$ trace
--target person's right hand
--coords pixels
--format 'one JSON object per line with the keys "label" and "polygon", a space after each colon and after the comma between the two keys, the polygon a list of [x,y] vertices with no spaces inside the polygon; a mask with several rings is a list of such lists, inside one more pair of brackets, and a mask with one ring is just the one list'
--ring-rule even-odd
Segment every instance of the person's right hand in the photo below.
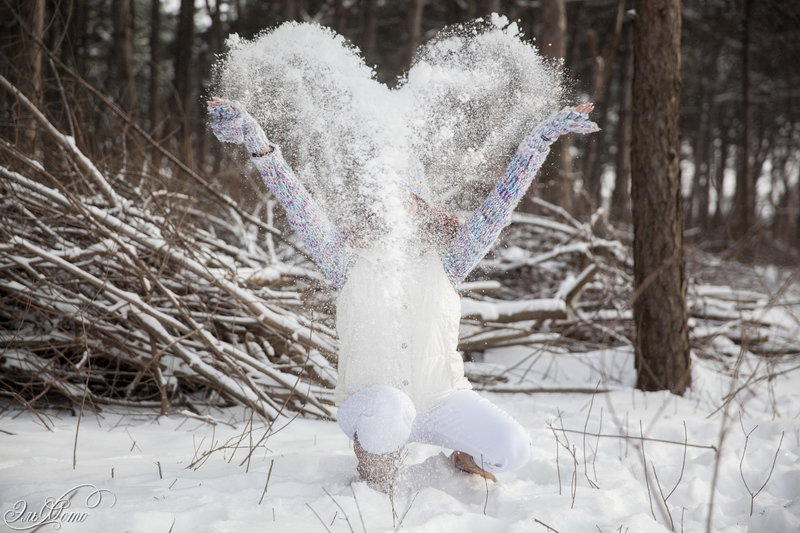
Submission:
{"label": "person's right hand", "polygon": [[238,144],[244,144],[245,126],[245,112],[237,102],[231,102],[214,96],[207,104],[212,132],[220,141]]}
{"label": "person's right hand", "polygon": [[268,153],[272,148],[263,130],[251,115],[236,101],[229,101],[213,96],[207,103],[212,131],[219,141],[244,145],[251,154],[259,154]]}

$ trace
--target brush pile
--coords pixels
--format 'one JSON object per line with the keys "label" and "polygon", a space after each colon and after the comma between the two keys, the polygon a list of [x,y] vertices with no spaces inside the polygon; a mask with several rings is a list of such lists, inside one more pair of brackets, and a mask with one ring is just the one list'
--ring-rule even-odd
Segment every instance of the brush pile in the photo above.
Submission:
{"label": "brush pile", "polygon": [[[103,170],[4,79],[0,80],[36,121],[49,150],[34,157],[2,139],[0,165],[0,396],[32,408],[99,409],[106,405],[154,408],[203,416],[211,406],[245,405],[264,420],[274,420],[280,413],[317,417],[331,417],[337,346],[330,293],[322,289],[325,281],[300,249],[272,219],[273,201],[263,195],[255,212],[247,212],[196,173],[184,168],[184,174],[194,179],[189,194],[163,184],[178,181],[175,177],[147,171]],[[461,288],[463,296],[461,350],[477,361],[484,350],[522,344],[536,350],[581,352],[608,346],[632,345],[630,240],[606,227],[602,232],[547,203],[536,202],[532,213],[516,214],[501,243]],[[770,356],[797,356],[798,322],[786,313],[754,314],[766,304],[781,307],[793,293],[787,288],[774,297],[751,291],[732,292],[718,286],[690,286],[691,313],[695,318],[695,347],[703,354],[734,355],[737,345]],[[503,379],[470,369],[477,386],[489,386]]]}
{"label": "brush pile", "polygon": [[[274,241],[282,239],[281,232],[236,207],[235,203],[202,180],[190,196],[160,186],[164,179],[141,174],[134,176],[120,171],[111,179],[19,93],[15,93],[47,135],[46,168],[7,142],[0,172],[0,394],[33,408],[58,406],[96,408],[105,405],[157,407],[166,413],[176,408],[200,413],[204,406],[245,405],[268,421],[282,412],[319,417],[330,416],[330,390],[335,383],[336,340],[325,315],[305,309],[303,293],[318,284],[319,274],[306,268],[286,264],[278,258]],[[300,256],[291,244],[281,246],[290,257]]]}

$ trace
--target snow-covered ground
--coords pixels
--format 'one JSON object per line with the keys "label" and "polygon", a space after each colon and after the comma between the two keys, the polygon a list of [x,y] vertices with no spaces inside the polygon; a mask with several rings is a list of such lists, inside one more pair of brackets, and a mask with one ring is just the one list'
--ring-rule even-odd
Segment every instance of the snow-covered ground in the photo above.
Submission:
{"label": "snow-covered ground", "polygon": [[[46,500],[66,493],[78,523],[64,523],[59,531],[223,532],[268,531],[385,531],[446,532],[611,531],[650,532],[671,530],[669,512],[676,531],[705,531],[715,474],[712,532],[800,532],[800,371],[796,370],[758,381],[759,377],[798,367],[797,359],[781,362],[748,355],[741,362],[735,382],[721,362],[694,358],[693,388],[685,397],[635,391],[631,354],[622,349],[581,354],[551,354],[519,347],[490,352],[476,370],[490,372],[509,367],[507,384],[524,387],[609,389],[608,393],[487,394],[529,428],[534,448],[533,460],[519,472],[500,474],[497,485],[454,471],[440,449],[411,444],[393,500],[359,482],[349,441],[332,421],[295,419],[276,422],[269,437],[259,443],[266,430],[239,409],[209,413],[222,422],[214,426],[178,415],[159,418],[148,412],[85,414],[78,429],[77,416],[42,412],[51,432],[31,412],[7,408],[0,418],[0,508],[5,514],[0,529],[31,527],[35,519],[12,521],[22,505],[39,513]],[[719,410],[722,396],[747,384],[734,400]],[[71,488],[87,483],[106,491],[85,502],[93,487]],[[751,495],[770,479],[755,497],[751,514]]]}

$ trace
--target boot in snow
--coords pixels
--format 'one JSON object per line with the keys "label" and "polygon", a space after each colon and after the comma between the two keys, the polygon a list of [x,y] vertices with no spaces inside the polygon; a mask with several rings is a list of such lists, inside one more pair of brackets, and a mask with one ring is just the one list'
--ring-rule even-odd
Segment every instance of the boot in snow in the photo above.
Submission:
{"label": "boot in snow", "polygon": [[396,451],[383,454],[372,454],[363,449],[358,440],[357,435],[354,438],[354,451],[358,461],[357,470],[361,478],[366,481],[370,487],[381,492],[389,493],[394,485],[395,478],[400,466],[403,448]]}
{"label": "boot in snow", "polygon": [[489,480],[496,482],[497,480],[494,475],[478,466],[472,456],[464,452],[456,451],[451,455],[455,467],[464,472],[477,475]]}

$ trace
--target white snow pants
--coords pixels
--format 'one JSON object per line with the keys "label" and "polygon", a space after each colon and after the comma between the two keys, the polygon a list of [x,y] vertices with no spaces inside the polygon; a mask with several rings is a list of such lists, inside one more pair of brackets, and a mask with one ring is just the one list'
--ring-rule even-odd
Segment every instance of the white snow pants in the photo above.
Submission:
{"label": "white snow pants", "polygon": [[374,386],[362,390],[350,396],[338,409],[337,421],[342,430],[351,440],[357,434],[361,446],[370,453],[379,454],[393,452],[409,442],[430,444],[465,452],[473,456],[477,465],[491,472],[509,471],[525,466],[530,456],[530,439],[525,429],[508,414],[472,390],[457,390],[440,403],[423,413],[417,413],[413,401],[403,392],[390,386]]}

